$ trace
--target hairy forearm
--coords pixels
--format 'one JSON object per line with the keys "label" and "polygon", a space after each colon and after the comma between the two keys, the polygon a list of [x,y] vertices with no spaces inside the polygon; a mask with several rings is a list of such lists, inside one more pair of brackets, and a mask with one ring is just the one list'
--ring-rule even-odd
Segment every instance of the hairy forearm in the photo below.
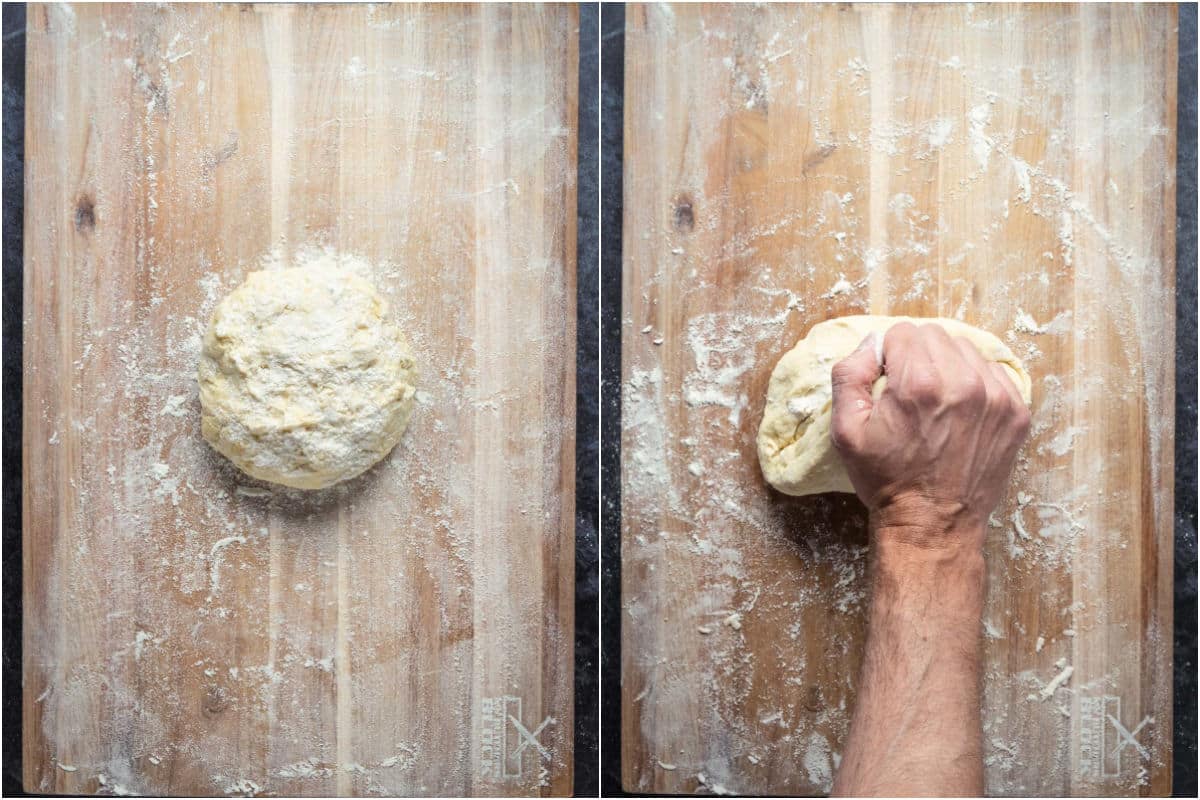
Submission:
{"label": "hairy forearm", "polygon": [[925,548],[901,531],[876,531],[871,577],[872,589],[866,646],[855,711],[834,788],[835,795],[979,795],[983,792],[980,705],[980,627],[985,581],[984,563],[979,545],[983,530],[956,531],[956,547]]}

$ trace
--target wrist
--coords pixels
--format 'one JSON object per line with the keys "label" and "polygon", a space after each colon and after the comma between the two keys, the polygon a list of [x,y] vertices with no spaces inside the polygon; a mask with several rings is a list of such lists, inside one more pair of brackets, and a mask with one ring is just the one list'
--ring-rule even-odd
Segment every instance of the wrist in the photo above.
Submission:
{"label": "wrist", "polygon": [[877,589],[895,599],[936,598],[937,613],[960,614],[977,619],[982,610],[986,573],[983,546],[986,535],[986,525],[955,508],[906,498],[872,511],[870,521],[873,556],[874,583]]}
{"label": "wrist", "polygon": [[874,540],[870,576],[873,620],[880,614],[892,619],[908,619],[913,626],[930,626],[941,635],[965,636],[972,640],[978,635],[986,592],[986,564],[981,550],[954,546],[938,548],[916,547],[906,541],[886,536]]}
{"label": "wrist", "polygon": [[892,543],[899,549],[911,549],[915,552],[925,551],[962,553],[981,552],[986,534],[985,518],[975,513],[961,502],[940,500],[927,495],[910,492],[889,497],[870,509],[870,525],[873,537],[877,542]]}
{"label": "wrist", "polygon": [[922,544],[914,544],[909,538],[912,534],[906,531],[876,530],[873,534],[873,561],[877,579],[896,579],[907,585],[936,585],[938,593],[951,593],[961,588],[974,595],[976,587],[982,587],[986,577],[986,563],[981,548],[966,544],[962,540],[933,547]]}

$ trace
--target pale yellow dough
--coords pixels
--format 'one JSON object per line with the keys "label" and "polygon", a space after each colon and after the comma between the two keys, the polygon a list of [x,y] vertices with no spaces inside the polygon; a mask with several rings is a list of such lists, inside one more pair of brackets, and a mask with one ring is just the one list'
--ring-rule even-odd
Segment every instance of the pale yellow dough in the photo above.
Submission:
{"label": "pale yellow dough", "polygon": [[[832,319],[813,326],[805,337],[780,359],[773,371],[768,388],[766,405],[757,440],[761,468],[768,483],[787,495],[804,495],[828,492],[853,492],[853,487],[831,442],[832,404],[831,371],[834,364],[854,351],[869,333],[876,332],[880,341],[891,325],[906,321],[917,325],[931,323],[939,324],[952,336],[965,338],[979,350],[984,358],[1002,365],[1028,405],[1031,400],[1031,380],[1021,363],[1008,347],[994,335],[956,320],[941,318],[920,318],[859,315]],[[877,398],[886,384],[886,377],[880,377],[872,388]]]}
{"label": "pale yellow dough", "polygon": [[383,458],[399,441],[413,409],[417,372],[412,354],[396,325],[388,319],[388,306],[369,281],[328,259],[304,267],[254,272],[218,305],[206,334],[198,370],[204,439],[242,470],[255,478],[302,489],[319,489],[356,476]]}

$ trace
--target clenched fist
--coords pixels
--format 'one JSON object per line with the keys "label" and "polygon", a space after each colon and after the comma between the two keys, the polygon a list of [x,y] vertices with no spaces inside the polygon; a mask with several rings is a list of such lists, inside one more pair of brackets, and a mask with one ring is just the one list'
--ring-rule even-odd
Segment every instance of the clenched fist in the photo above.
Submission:
{"label": "clenched fist", "polygon": [[[1000,365],[986,361],[966,339],[952,338],[940,326],[899,323],[885,333],[880,354],[875,335],[868,336],[855,352],[835,365],[832,372],[833,400],[832,438],[856,491],[871,513],[873,529],[894,530],[924,546],[936,545],[941,534],[950,530],[972,532],[982,545],[984,522],[1002,497],[1018,451],[1030,428],[1030,415],[1018,391]],[[882,393],[873,398],[872,387],[881,374],[887,377]]]}

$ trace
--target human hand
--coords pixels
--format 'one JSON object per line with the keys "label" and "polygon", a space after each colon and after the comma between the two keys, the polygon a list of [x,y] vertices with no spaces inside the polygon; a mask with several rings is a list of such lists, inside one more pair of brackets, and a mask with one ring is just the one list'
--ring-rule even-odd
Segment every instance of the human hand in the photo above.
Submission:
{"label": "human hand", "polygon": [[[1003,494],[1018,451],[1030,428],[1030,415],[1018,391],[1000,365],[986,361],[966,339],[950,337],[941,326],[898,323],[883,338],[881,367],[873,333],[855,351],[832,368],[833,404],[832,438],[858,495],[870,512],[873,529],[895,532],[898,537],[926,548],[947,543],[948,534],[957,533],[982,546],[985,521]],[[888,380],[879,398],[872,397],[872,386],[882,373]]]}

